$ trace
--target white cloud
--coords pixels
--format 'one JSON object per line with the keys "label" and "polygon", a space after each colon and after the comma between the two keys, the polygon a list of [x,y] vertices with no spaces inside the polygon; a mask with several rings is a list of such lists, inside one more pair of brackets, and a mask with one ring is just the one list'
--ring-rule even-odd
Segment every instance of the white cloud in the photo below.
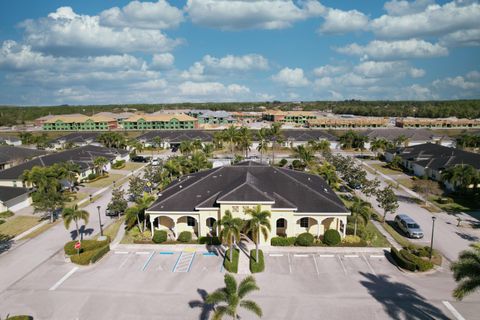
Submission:
{"label": "white cloud", "polygon": [[193,23],[209,27],[218,28],[224,30],[259,29],[280,29],[290,27],[294,22],[321,15],[325,12],[325,7],[317,1],[313,0],[299,1],[298,5],[292,0],[258,0],[254,1],[250,0],[188,0],[185,9],[189,17]]}
{"label": "white cloud", "polygon": [[461,30],[454,32],[450,33],[440,38],[440,44],[451,47],[470,46],[480,46],[480,28],[478,29]]}
{"label": "white cloud", "polygon": [[395,100],[423,100],[438,99],[438,96],[433,93],[430,89],[430,88],[416,84],[415,84],[402,88],[398,89],[398,95],[394,96]]}
{"label": "white cloud", "polygon": [[480,82],[471,81],[462,76],[457,76],[455,77],[449,77],[442,79],[435,80],[433,83],[434,86],[439,88],[452,87],[459,88],[465,90],[471,90],[476,89],[476,90],[480,89]]}
{"label": "white cloud", "polygon": [[69,7],[61,7],[47,17],[36,20],[26,20],[21,25],[25,31],[25,43],[36,49],[48,52],[60,52],[64,54],[77,55],[87,52],[120,52],[124,53],[137,52],[166,52],[171,50],[176,46],[180,44],[181,40],[174,40],[170,39],[159,30],[145,30],[133,28],[112,28],[99,25],[99,16],[78,15]]}
{"label": "white cloud", "polygon": [[165,69],[171,68],[173,65],[175,60],[174,56],[170,53],[164,53],[160,54],[154,54],[152,57],[152,62],[151,64],[154,68]]}
{"label": "white cloud", "polygon": [[414,68],[409,66],[409,64],[405,61],[365,61],[354,67],[354,72],[362,76],[370,78],[383,78],[387,77],[394,78],[404,77],[408,74],[410,76],[414,78],[422,77],[426,72],[422,69]]}
{"label": "white cloud", "polygon": [[156,2],[145,2],[133,1],[122,8],[114,7],[100,13],[100,25],[112,27],[128,27],[146,29],[164,29],[176,27],[183,21],[183,14],[181,10],[171,5],[166,0],[159,0]]}
{"label": "white cloud", "polygon": [[275,75],[272,76],[272,80],[288,87],[306,87],[309,83],[308,79],[304,76],[304,72],[302,68],[297,68],[293,69],[286,67],[281,70]]}
{"label": "white cloud", "polygon": [[468,73],[467,72],[466,78],[470,80],[480,80],[480,72],[475,70],[473,71],[472,71]]}
{"label": "white cloud", "polygon": [[260,70],[265,70],[269,68],[268,60],[261,55],[255,54],[249,54],[241,56],[228,55],[222,58],[218,58],[208,55],[204,56],[202,60],[202,64],[209,68],[218,69],[243,71],[255,69]]}
{"label": "white cloud", "polygon": [[409,71],[409,75],[413,78],[418,78],[423,77],[426,73],[427,72],[423,69],[415,68],[411,68]]}
{"label": "white cloud", "polygon": [[334,75],[342,73],[346,71],[348,69],[344,66],[340,66],[340,65],[335,66],[331,65],[323,65],[325,66],[318,67],[313,70],[314,75],[318,77],[322,77],[330,75]]}
{"label": "white cloud", "polygon": [[233,84],[226,86],[224,84],[217,82],[194,82],[189,81],[182,83],[178,86],[179,92],[182,96],[226,96],[224,97],[246,94],[250,92],[249,88],[237,84]]}
{"label": "white cloud", "polygon": [[388,14],[392,16],[400,16],[417,13],[424,11],[428,6],[433,4],[436,2],[433,0],[417,0],[413,1],[399,0],[392,0],[387,2],[383,5]]}
{"label": "white cloud", "polygon": [[189,80],[200,81],[204,80],[205,76],[204,73],[205,67],[200,62],[196,62],[187,70],[182,72],[180,76],[184,79]]}
{"label": "white cloud", "polygon": [[317,30],[321,33],[330,34],[337,34],[349,32],[354,31],[359,31],[363,30],[367,27],[368,23],[368,17],[362,13],[356,10],[344,11],[336,9],[328,9],[327,13],[324,16],[325,20],[321,27]]}
{"label": "white cloud", "polygon": [[355,55],[360,56],[364,59],[389,60],[401,59],[426,58],[444,56],[448,55],[448,49],[438,44],[433,44],[424,40],[410,39],[409,40],[387,41],[375,40],[364,46],[359,45],[355,43],[336,49],[338,52],[349,55]]}
{"label": "white cloud", "polygon": [[398,16],[384,15],[371,21],[371,27],[374,33],[378,36],[388,38],[414,38],[422,36],[428,36],[443,35],[457,31],[478,28],[478,18],[480,15],[480,4],[476,2],[453,1],[442,5],[433,4],[426,7],[424,11],[413,10],[412,14],[407,14]]}

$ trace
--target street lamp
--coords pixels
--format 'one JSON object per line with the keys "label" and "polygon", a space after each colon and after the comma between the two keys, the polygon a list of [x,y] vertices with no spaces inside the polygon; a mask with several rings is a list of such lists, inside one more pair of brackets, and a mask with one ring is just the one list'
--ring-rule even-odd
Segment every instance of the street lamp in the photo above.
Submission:
{"label": "street lamp", "polygon": [[113,184],[113,188],[117,187],[116,186],[116,181],[114,179]]}
{"label": "street lamp", "polygon": [[101,219],[100,208],[102,207],[98,206],[97,207],[99,219],[100,230],[100,234],[103,238],[103,231]]}
{"label": "street lamp", "polygon": [[430,253],[429,258],[431,261],[432,257],[433,249],[434,233],[434,230],[436,217],[434,216],[432,216],[432,233],[431,238]]}
{"label": "street lamp", "polygon": [[91,195],[90,193],[89,198],[90,204],[92,201],[92,193]]}

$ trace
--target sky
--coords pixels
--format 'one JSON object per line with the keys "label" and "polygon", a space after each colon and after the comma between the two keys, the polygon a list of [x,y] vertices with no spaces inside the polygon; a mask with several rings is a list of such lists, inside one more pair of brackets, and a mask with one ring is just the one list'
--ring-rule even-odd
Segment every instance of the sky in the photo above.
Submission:
{"label": "sky", "polygon": [[448,1],[420,0],[360,1],[356,0],[334,1],[300,0],[180,0],[136,1],[93,0],[61,1],[16,0],[0,2],[0,105],[51,105],[254,101],[300,101],[356,99],[365,100],[439,100],[480,98],[480,1],[460,0]]}

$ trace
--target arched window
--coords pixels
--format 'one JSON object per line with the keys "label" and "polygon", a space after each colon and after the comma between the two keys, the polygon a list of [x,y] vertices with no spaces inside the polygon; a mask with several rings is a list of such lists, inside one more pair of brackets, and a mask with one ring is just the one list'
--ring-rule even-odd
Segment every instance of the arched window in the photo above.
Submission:
{"label": "arched window", "polygon": [[300,221],[300,226],[303,228],[308,228],[309,226],[309,218],[305,217],[306,218],[301,218]]}
{"label": "arched window", "polygon": [[285,221],[286,223],[285,219],[281,218],[283,219],[278,219],[276,222],[276,227],[279,228],[285,228]]}

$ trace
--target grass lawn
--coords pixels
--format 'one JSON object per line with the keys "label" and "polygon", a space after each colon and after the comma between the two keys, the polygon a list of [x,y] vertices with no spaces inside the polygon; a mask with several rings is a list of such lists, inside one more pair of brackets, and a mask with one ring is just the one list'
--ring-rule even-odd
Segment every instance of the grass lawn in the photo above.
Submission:
{"label": "grass lawn", "polygon": [[413,189],[413,181],[410,177],[407,177],[403,178],[399,178],[394,180],[396,181],[402,185],[409,189]]}
{"label": "grass lawn", "polygon": [[129,171],[136,170],[145,165],[145,163],[144,163],[126,162],[124,167],[120,170],[127,170]]}
{"label": "grass lawn", "polygon": [[109,176],[105,178],[100,179],[89,183],[85,183],[85,187],[101,188],[105,187],[113,183],[113,181],[117,181],[123,177],[123,175],[119,174],[109,174]]}
{"label": "grass lawn", "polygon": [[391,245],[383,234],[378,230],[374,224],[370,222],[365,228],[365,232],[369,233],[374,234],[373,239],[370,241],[369,246],[374,247],[390,247]]}
{"label": "grass lawn", "polygon": [[399,171],[393,170],[387,167],[384,164],[374,163],[369,165],[373,167],[373,168],[386,175],[397,175],[401,173],[403,172],[401,171]]}
{"label": "grass lawn", "polygon": [[450,194],[446,198],[450,199],[454,202],[448,203],[440,203],[438,200],[438,196],[429,196],[428,199],[429,200],[436,205],[447,212],[451,213],[462,212],[476,211],[480,210],[480,203],[479,196],[474,195],[466,196],[461,196]]}
{"label": "grass lawn", "polygon": [[239,249],[234,248],[233,251],[232,257],[232,261],[230,261],[230,249],[227,250],[225,254],[223,265],[226,270],[232,273],[236,273],[238,272],[239,254]]}
{"label": "grass lawn", "polygon": [[[125,219],[123,218],[125,217],[121,217],[121,218],[116,220],[107,227],[105,228],[103,232],[104,236],[109,236],[112,242],[115,238],[120,228],[121,226],[122,228]],[[96,239],[101,235],[98,235],[94,238]]]}
{"label": "grass lawn", "polygon": [[71,201],[66,202],[65,205],[66,207],[70,207],[76,204],[80,201],[88,197],[88,193],[82,192],[76,192],[76,193],[71,195]]}
{"label": "grass lawn", "polygon": [[0,234],[11,236],[16,236],[29,229],[40,223],[40,218],[37,216],[17,216],[13,218],[0,225]]}

